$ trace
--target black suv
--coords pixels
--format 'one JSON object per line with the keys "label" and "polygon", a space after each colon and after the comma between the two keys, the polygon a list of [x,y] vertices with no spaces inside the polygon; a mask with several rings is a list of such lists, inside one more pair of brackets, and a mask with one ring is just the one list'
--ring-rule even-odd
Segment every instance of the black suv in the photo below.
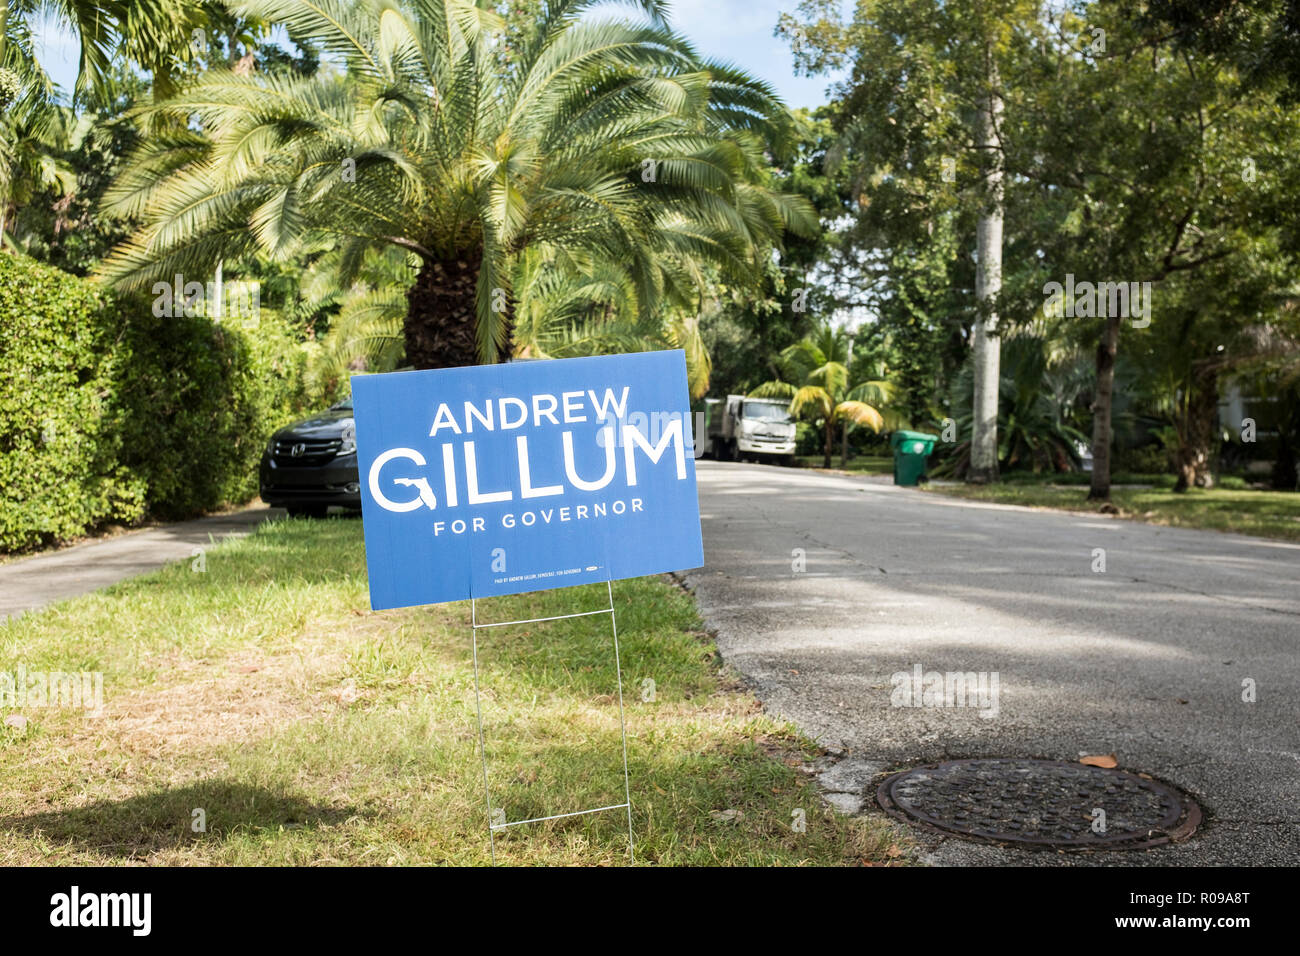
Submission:
{"label": "black suv", "polygon": [[361,504],[352,402],[348,400],[331,407],[327,411],[279,429],[272,436],[263,454],[260,469],[260,496],[269,506],[286,508],[291,516],[325,516],[330,504],[358,510]]}

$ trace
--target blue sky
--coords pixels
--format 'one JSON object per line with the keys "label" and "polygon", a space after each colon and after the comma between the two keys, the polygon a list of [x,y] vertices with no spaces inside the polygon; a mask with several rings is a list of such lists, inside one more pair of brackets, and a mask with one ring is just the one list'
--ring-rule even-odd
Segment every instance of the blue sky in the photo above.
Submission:
{"label": "blue sky", "polygon": [[671,0],[672,19],[679,32],[688,37],[701,53],[715,59],[728,61],[769,82],[791,107],[812,107],[826,102],[825,90],[831,80],[825,77],[807,78],[795,76],[789,46],[773,34],[780,12],[794,12],[798,0]]}
{"label": "blue sky", "polygon": [[[783,41],[772,35],[781,11],[793,11],[798,0],[672,0],[672,19],[679,31],[691,40],[701,53],[712,58],[730,62],[769,82],[791,107],[814,106],[824,102],[828,79],[795,77],[790,52]],[[75,35],[51,22],[38,25],[38,55],[54,80],[66,91],[70,91],[76,75],[78,48]]]}

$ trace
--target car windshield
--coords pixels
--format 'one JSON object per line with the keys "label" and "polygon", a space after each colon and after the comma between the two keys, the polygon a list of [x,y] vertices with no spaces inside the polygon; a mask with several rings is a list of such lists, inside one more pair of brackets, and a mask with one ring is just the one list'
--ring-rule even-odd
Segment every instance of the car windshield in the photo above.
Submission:
{"label": "car windshield", "polygon": [[784,423],[790,421],[786,405],[767,402],[760,402],[748,401],[743,404],[742,417],[747,420],[754,420],[772,423]]}
{"label": "car windshield", "polygon": [[352,399],[350,398],[336,404],[330,407],[334,410],[338,410],[349,411],[353,410],[353,406]]}

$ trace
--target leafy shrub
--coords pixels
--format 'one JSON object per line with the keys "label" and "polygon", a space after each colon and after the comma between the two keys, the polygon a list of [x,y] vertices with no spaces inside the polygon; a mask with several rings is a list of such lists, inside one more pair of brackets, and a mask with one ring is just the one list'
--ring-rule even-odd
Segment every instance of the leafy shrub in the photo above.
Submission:
{"label": "leafy shrub", "polygon": [[0,255],[0,550],[13,550],[76,535],[91,526],[108,520],[135,521],[145,514],[145,483],[120,464],[120,408],[115,387],[119,352],[116,331],[102,320],[110,301],[90,284],[16,256]]}
{"label": "leafy shrub", "polygon": [[[1018,469],[1063,474],[1076,471],[1080,466],[1078,446],[1088,444],[1088,436],[1078,429],[1074,414],[1075,404],[1088,382],[1088,365],[1078,357],[1064,364],[1053,364],[1050,344],[1039,336],[1019,335],[1003,341],[999,383],[998,438],[998,463],[1001,472],[1012,473]],[[938,443],[932,476],[964,478],[969,469],[974,418],[973,410],[974,372],[973,358],[969,358],[950,387],[949,408],[957,427],[958,443]]]}
{"label": "leafy shrub", "polygon": [[304,353],[285,324],[265,308],[253,328],[216,324],[204,318],[155,318],[147,298],[119,299],[76,277],[17,256],[0,255],[0,551],[18,550],[72,537],[106,522],[134,523],[149,514],[167,518],[187,516],[257,494],[256,463],[268,435],[301,408]]}
{"label": "leafy shrub", "polygon": [[822,454],[824,450],[824,434],[816,427],[806,422],[800,421],[796,423],[796,455],[815,455]]}
{"label": "leafy shrub", "polygon": [[1144,474],[1158,474],[1170,472],[1170,462],[1168,452],[1161,445],[1152,443],[1134,448],[1118,449],[1114,452],[1113,465],[1114,470]]}
{"label": "leafy shrub", "polygon": [[122,303],[125,329],[119,386],[125,408],[122,461],[147,483],[150,512],[165,519],[183,517],[256,496],[258,459],[273,429],[287,423],[298,403],[302,377],[302,352],[284,324],[266,308],[250,329],[237,322],[224,326],[200,317],[156,318],[144,298]]}

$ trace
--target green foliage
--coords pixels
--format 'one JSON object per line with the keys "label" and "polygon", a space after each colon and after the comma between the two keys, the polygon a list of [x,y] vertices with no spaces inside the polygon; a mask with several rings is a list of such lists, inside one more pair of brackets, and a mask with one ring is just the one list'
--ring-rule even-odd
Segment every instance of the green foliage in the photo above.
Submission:
{"label": "green foliage", "polygon": [[[1036,336],[1020,335],[1003,342],[999,390],[999,469],[1009,471],[1017,468],[1053,472],[1069,472],[1079,465],[1078,444],[1086,444],[1088,438],[1074,425],[1072,412],[1089,379],[1087,365],[1077,355],[1053,356],[1049,342]],[[950,400],[951,415],[956,423],[958,442],[933,474],[964,476],[969,463],[972,416],[973,372],[967,364],[955,379]]]}
{"label": "green foliage", "polygon": [[263,309],[255,322],[221,325],[200,317],[156,318],[143,298],[132,298],[121,303],[124,324],[122,372],[117,383],[124,409],[122,461],[146,482],[150,511],[161,518],[178,518],[256,496],[258,461],[269,435],[299,408],[304,356],[285,325],[272,311]]}
{"label": "green foliage", "polygon": [[[856,303],[842,299],[843,288],[833,282],[834,276],[825,268],[836,252],[837,234],[829,227],[810,235],[787,234],[776,256],[761,258],[751,283],[718,283],[701,312],[702,337],[712,362],[711,379],[715,394],[745,394],[761,383],[779,375],[778,358],[782,350],[800,340],[839,309]],[[835,134],[825,109],[795,111],[789,154],[776,158],[773,179],[785,189],[805,198],[815,209],[823,224],[837,223],[847,209],[848,189],[832,154]]]}
{"label": "green foliage", "polygon": [[597,257],[581,255],[548,255],[537,249],[528,249],[518,258],[514,285],[519,302],[515,328],[516,354],[524,357],[562,358],[682,348],[685,355],[689,390],[693,399],[703,396],[709,390],[711,362],[695,310],[683,307],[660,309],[648,314],[638,308],[635,285],[622,265]]}
{"label": "green foliage", "polygon": [[114,382],[119,369],[116,330],[105,320],[110,301],[90,285],[18,257],[0,254],[0,551],[21,548],[76,535],[88,527],[107,520],[132,521],[144,516],[146,482],[120,465],[120,409]]}
{"label": "green foliage", "polygon": [[[1100,317],[1047,326],[1043,312],[1046,281],[1150,282],[1155,303],[1148,328],[1122,323],[1117,364],[1098,364],[1099,382],[1132,353],[1131,380],[1098,389],[1078,406],[1094,413],[1095,442],[1110,444],[1110,421],[1128,445],[1142,445],[1154,418],[1174,428],[1169,448],[1188,474],[1209,470],[1215,458],[1218,395],[1225,378],[1248,366],[1275,366],[1297,350],[1294,280],[1300,241],[1294,213],[1300,116],[1287,102],[1300,88],[1287,55],[1297,47],[1296,0],[1156,0],[1146,5],[1104,0],[1057,5],[1028,0],[879,0],[854,4],[851,19],[841,20],[842,5],[805,0],[779,24],[802,68],[813,73],[842,63],[852,68],[831,106],[841,178],[855,201],[838,226],[836,271],[844,283],[862,289],[894,380],[905,392],[907,411],[915,419],[956,380],[974,311],[973,231],[987,200],[981,186],[991,157],[969,133],[991,61],[1001,79],[1000,161],[1006,166],[1002,284],[995,310],[1006,336],[1027,327],[1058,346],[1094,353],[1108,324]],[[1002,458],[1044,455],[1018,440],[1002,443]],[[1048,435],[1052,416],[1033,414],[1033,431]],[[1076,414],[1068,424],[1083,431],[1090,423]]]}
{"label": "green foliage", "polygon": [[89,96],[85,111],[78,114],[65,106],[50,107],[45,138],[40,150],[41,163],[62,173],[45,190],[20,190],[14,197],[19,208],[14,218],[12,241],[23,253],[76,275],[86,275],[110,249],[130,233],[132,222],[104,214],[98,209],[102,195],[120,169],[122,159],[138,142],[142,133],[132,124],[119,117],[146,89],[143,79],[122,68],[107,78],[103,86]]}
{"label": "green foliage", "polygon": [[891,407],[896,394],[893,384],[881,378],[870,378],[863,374],[878,371],[867,358],[850,359],[850,336],[845,332],[825,323],[808,337],[783,350],[779,360],[779,377],[758,386],[749,393],[756,397],[790,399],[789,412],[793,418],[804,418],[821,426],[824,437],[824,466],[829,468],[833,437],[837,427],[844,430],[861,425],[877,433],[886,428],[898,428],[902,423]]}
{"label": "green foliage", "polygon": [[[975,322],[974,224],[986,210],[985,176],[991,156],[975,142],[971,126],[988,88],[987,66],[996,60],[1009,78],[1018,52],[1039,29],[1036,3],[1017,0],[883,0],[853,5],[851,18],[841,19],[842,6],[819,0],[803,0],[794,16],[784,16],[778,30],[790,41],[798,69],[813,73],[846,64],[851,72],[826,111],[835,131],[825,155],[844,198],[829,265],[842,287],[857,291],[851,304],[873,315],[872,344],[899,387],[904,415],[917,424],[933,415],[969,349],[969,329]],[[1009,253],[1004,261],[1004,283],[1012,280],[1017,258]],[[1008,237],[1015,237],[1014,208],[1009,211]]]}
{"label": "green foliage", "polygon": [[[665,27],[658,2],[640,0],[646,24],[588,17],[588,0],[552,0],[535,23],[518,22],[502,48],[505,25],[495,12],[457,0],[405,6],[370,0],[351,5],[309,5],[262,0],[231,5],[243,17],[274,20],[327,49],[348,72],[322,71],[310,79],[211,69],[179,97],[138,111],[138,119],[193,133],[150,138],[106,196],[110,208],[146,223],[105,262],[102,272],[124,287],[140,287],[174,272],[207,271],[212,260],[256,252],[284,262],[324,235],[340,240],[346,261],[359,264],[366,252],[393,245],[419,253],[428,271],[427,293],[456,299],[455,316],[433,302],[413,301],[407,326],[452,325],[458,335],[474,324],[476,358],[489,363],[513,354],[511,316],[519,304],[512,286],[515,261],[524,249],[592,255],[622,266],[641,318],[690,298],[702,262],[745,282],[785,230],[814,232],[818,225],[807,203],[767,187],[767,153],[787,137],[789,116],[767,86],[724,64],[704,61]],[[434,277],[445,262],[478,272],[462,287]],[[406,356],[413,362],[466,358],[460,345],[452,355]]]}
{"label": "green foliage", "polygon": [[1119,482],[1119,472],[1128,472],[1158,474],[1167,472],[1170,466],[1169,451],[1160,444],[1154,443],[1128,449],[1120,449],[1116,451],[1113,462],[1116,473],[1114,480]]}
{"label": "green foliage", "polygon": [[247,499],[256,493],[256,464],[264,441],[301,403],[303,353],[283,323],[265,309],[255,327],[220,326],[203,319],[154,317],[148,300],[123,300],[107,295],[88,282],[20,257],[0,254],[0,550],[18,550],[69,538],[106,522],[134,523],[148,514],[177,517]]}
{"label": "green foliage", "polygon": [[1300,0],[1252,0],[1248,4],[1236,0],[1151,0],[1136,7],[1134,19],[1153,36],[1171,35],[1180,47],[1219,58],[1238,67],[1249,84],[1258,86],[1284,82],[1290,105],[1300,98]]}
{"label": "green foliage", "polygon": [[905,419],[915,424],[944,417],[936,411],[942,403],[941,383],[951,382],[967,357],[967,332],[974,321],[973,296],[973,271],[954,232],[955,215],[944,214],[925,242],[903,244],[888,256],[887,277],[868,298],[878,318],[862,338],[890,369],[890,377],[900,389],[899,405]]}
{"label": "green foliage", "polygon": [[49,15],[62,31],[69,31],[80,40],[80,60],[74,94],[78,99],[104,91],[115,60],[136,64],[149,73],[155,92],[166,96],[176,89],[177,78],[208,44],[195,42],[196,30],[205,38],[232,21],[221,12],[220,4],[182,0],[15,0],[10,16],[15,21],[41,14]]}
{"label": "green foliage", "polygon": [[[0,34],[0,121],[0,248],[10,241],[5,234],[14,209],[38,195],[49,193],[61,194],[71,179],[71,172],[53,156],[61,130],[61,119],[54,101],[54,86],[35,58],[33,39],[24,21],[9,18]],[[0,13],[4,13],[5,6],[0,2]]]}

